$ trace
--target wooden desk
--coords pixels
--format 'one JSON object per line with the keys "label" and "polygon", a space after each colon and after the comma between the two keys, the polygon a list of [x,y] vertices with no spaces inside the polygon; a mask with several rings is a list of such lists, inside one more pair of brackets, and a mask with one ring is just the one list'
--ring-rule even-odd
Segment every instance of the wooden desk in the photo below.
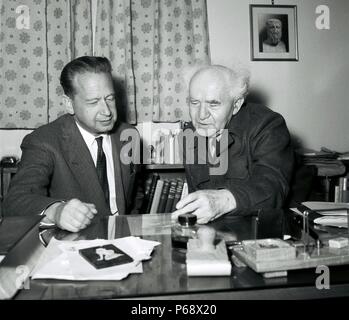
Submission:
{"label": "wooden desk", "polygon": [[[141,236],[145,239],[159,240],[162,244],[154,249],[151,260],[143,263],[143,274],[131,274],[126,279],[119,281],[76,281],[44,280],[30,280],[30,289],[22,289],[15,295],[15,299],[119,299],[245,299],[298,299],[349,296],[349,266],[331,267],[330,290],[318,290],[315,286],[317,275],[314,269],[292,271],[284,278],[265,279],[261,275],[246,267],[233,267],[232,275],[228,277],[188,277],[186,273],[186,266],[183,262],[183,257],[172,249],[169,228],[163,227],[169,224],[169,215],[140,215],[136,216],[124,216],[116,217],[116,226],[114,234],[116,238],[129,235]],[[260,212],[257,229],[256,218],[229,216],[221,219],[212,224],[222,236],[240,240],[254,238],[275,237],[280,235],[286,226],[283,212],[275,210],[270,212]],[[77,234],[56,230],[47,231],[46,238],[54,236],[59,239],[87,239],[106,238],[111,231],[108,227],[108,220],[104,218],[97,221],[87,229]],[[38,240],[37,233],[32,233],[25,243],[33,242],[31,257],[37,257],[43,251],[43,247],[37,245]],[[1,267],[13,267],[24,262],[17,260],[15,264],[12,258],[12,265],[1,263]]]}

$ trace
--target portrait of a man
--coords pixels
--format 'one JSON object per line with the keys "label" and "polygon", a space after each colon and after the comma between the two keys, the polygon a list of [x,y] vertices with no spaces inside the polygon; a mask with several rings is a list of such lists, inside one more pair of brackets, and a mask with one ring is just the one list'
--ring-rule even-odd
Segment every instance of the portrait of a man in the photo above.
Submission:
{"label": "portrait of a man", "polygon": [[287,16],[269,16],[262,15],[259,20],[260,36],[260,51],[264,53],[284,53],[288,52],[288,39],[287,20]]}
{"label": "portrait of a man", "polygon": [[298,61],[297,30],[297,15],[296,6],[254,5],[250,5],[251,23],[251,56],[252,60],[289,60]]}
{"label": "portrait of a man", "polygon": [[266,30],[267,38],[263,41],[262,46],[262,51],[271,53],[272,52],[287,52],[286,46],[283,40],[282,39],[282,24],[281,20],[275,18],[271,18],[267,20],[266,25]]}

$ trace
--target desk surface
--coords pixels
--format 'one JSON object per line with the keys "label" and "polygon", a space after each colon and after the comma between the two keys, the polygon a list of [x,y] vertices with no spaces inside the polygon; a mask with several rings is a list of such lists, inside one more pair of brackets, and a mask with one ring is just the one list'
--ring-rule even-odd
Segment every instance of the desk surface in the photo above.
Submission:
{"label": "desk surface", "polygon": [[[67,239],[72,240],[120,237],[132,235],[161,242],[161,245],[155,248],[150,261],[143,262],[143,274],[130,274],[126,279],[119,281],[77,281],[45,280],[31,280],[29,284],[30,289],[23,289],[17,292],[14,299],[89,299],[93,298],[104,299],[112,298],[121,299],[216,299],[266,299],[312,298],[349,296],[349,266],[330,267],[330,290],[318,290],[315,286],[316,279],[319,275],[315,273],[315,269],[300,270],[290,271],[287,277],[280,278],[266,279],[249,268],[233,266],[232,275],[223,277],[187,277],[186,266],[181,255],[172,248],[169,223],[169,215],[139,215],[137,216],[119,216],[114,220],[106,218],[98,220],[88,228],[79,233],[74,234],[58,230],[47,230],[46,238],[53,236],[59,239]],[[228,216],[220,219],[211,225],[226,239],[230,240],[235,239],[239,240],[255,238],[276,237],[285,230],[285,219],[282,211],[265,212],[265,219],[261,219],[260,214],[258,229],[255,218],[243,216]],[[35,242],[31,256],[38,256],[44,249],[35,237],[31,237],[30,241]]]}

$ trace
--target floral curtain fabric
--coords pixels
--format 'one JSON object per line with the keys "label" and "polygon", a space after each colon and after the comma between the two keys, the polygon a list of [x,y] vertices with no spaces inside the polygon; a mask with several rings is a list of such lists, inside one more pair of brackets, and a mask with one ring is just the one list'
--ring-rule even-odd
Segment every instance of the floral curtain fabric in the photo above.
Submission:
{"label": "floral curtain fabric", "polygon": [[92,43],[91,12],[90,1],[68,0],[55,1],[51,0],[34,0],[30,1],[8,0],[0,0],[0,128],[16,129],[20,128],[31,129],[52,121],[65,112],[62,102],[62,91],[59,81],[59,75],[64,65],[73,58],[82,55],[92,53]]}
{"label": "floral curtain fabric", "polygon": [[131,123],[148,121],[161,122],[173,122],[189,119],[187,103],[187,91],[183,83],[182,76],[183,68],[194,63],[209,62],[208,38],[206,4],[205,0],[140,0],[136,1],[124,0],[111,1],[107,0],[98,0],[95,54],[107,56],[111,59],[115,76],[121,78],[125,86],[128,101],[127,120]]}

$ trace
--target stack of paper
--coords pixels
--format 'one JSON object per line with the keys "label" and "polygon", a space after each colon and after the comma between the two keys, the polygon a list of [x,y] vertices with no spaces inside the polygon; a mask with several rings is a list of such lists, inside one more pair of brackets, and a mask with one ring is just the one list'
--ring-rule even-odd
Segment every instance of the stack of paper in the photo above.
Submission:
{"label": "stack of paper", "polygon": [[322,217],[316,218],[314,221],[314,223],[326,226],[331,226],[344,228],[348,228],[348,222],[347,213],[349,209],[349,204],[347,203],[324,202],[312,201],[302,203],[306,206],[322,215]]}
{"label": "stack of paper", "polygon": [[[46,249],[43,253],[38,263],[31,274],[32,279],[52,279],[75,280],[120,280],[127,277],[131,273],[142,273],[143,270],[141,261],[150,259],[153,248],[161,243],[158,242],[145,240],[131,236],[113,240],[105,240],[101,239],[93,240],[69,241],[59,241],[53,238]],[[101,269],[97,269],[91,264],[85,260],[83,256],[79,253],[79,250],[92,247],[109,245],[111,244],[121,250],[134,260],[129,263],[119,265]]]}
{"label": "stack of paper", "polygon": [[188,276],[229,276],[231,273],[231,264],[227,254],[226,246],[224,241],[220,241],[213,250],[203,250],[201,241],[197,239],[190,239],[187,244],[188,248],[186,257],[187,271]]}

